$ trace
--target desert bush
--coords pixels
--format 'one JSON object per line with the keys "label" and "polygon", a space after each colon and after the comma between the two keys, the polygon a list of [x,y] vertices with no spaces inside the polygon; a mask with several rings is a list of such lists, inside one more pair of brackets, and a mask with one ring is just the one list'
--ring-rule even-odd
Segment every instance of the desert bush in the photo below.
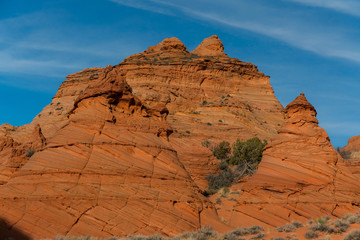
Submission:
{"label": "desert bush", "polygon": [[314,231],[318,231],[323,232],[332,233],[336,232],[334,228],[331,228],[328,224],[329,219],[330,221],[330,217],[326,216],[324,217],[322,217],[315,220],[315,225],[311,226],[310,229],[310,230]]}
{"label": "desert bush", "polygon": [[139,235],[133,235],[135,236],[129,235],[127,238],[127,240],[163,240],[164,238],[162,236],[158,235],[147,236]]}
{"label": "desert bush", "polygon": [[31,149],[29,150],[24,151],[26,152],[26,156],[29,158],[34,155],[35,151],[36,150]]}
{"label": "desert bush", "polygon": [[292,224],[287,223],[287,224],[281,227],[278,227],[277,230],[279,232],[291,232],[295,231],[296,227]]}
{"label": "desert bush", "polygon": [[360,223],[360,215],[356,214],[349,214],[345,215],[342,219],[348,222],[349,224]]}
{"label": "desert bush", "polygon": [[261,234],[261,231],[263,231],[263,228],[259,226],[253,226],[249,228],[238,228],[229,233],[225,234],[224,239],[233,239],[233,237],[245,236],[248,235]]}
{"label": "desert bush", "polygon": [[346,235],[347,236],[343,239],[346,240],[359,240],[360,238],[360,230],[355,230]]}
{"label": "desert bush", "polygon": [[292,221],[291,224],[296,228],[304,227],[303,226],[303,224],[299,222],[295,221]]}
{"label": "desert bush", "polygon": [[265,235],[266,234],[260,233],[255,236],[250,238],[251,239],[264,239]]}
{"label": "desert bush", "polygon": [[323,232],[332,233],[336,232],[334,228],[331,228],[329,225],[325,224],[317,223],[309,228],[313,231],[318,231]]}
{"label": "desert bush", "polygon": [[216,158],[220,160],[224,160],[228,159],[231,152],[230,142],[223,141],[213,147],[211,150],[212,150],[213,154]]}
{"label": "desert bush", "polygon": [[195,232],[190,232],[178,235],[172,238],[174,240],[183,240],[187,239],[206,240],[211,238],[215,238],[217,235],[217,233],[213,231],[211,227],[205,227]]}
{"label": "desert bush", "polygon": [[211,194],[215,193],[220,189],[222,188],[231,186],[238,178],[237,174],[227,167],[223,170],[222,170],[216,175],[210,175],[206,176],[206,180],[208,180],[208,187],[207,194]]}
{"label": "desert bush", "polygon": [[263,147],[264,148],[266,146],[267,142],[265,139],[263,143],[259,138],[255,137],[246,141],[242,141],[239,139],[235,140],[237,141],[233,144],[233,152],[232,156],[230,160],[230,164],[235,165],[239,165],[240,162],[246,162],[250,164],[251,165],[256,165],[256,167],[261,160]]}
{"label": "desert bush", "polygon": [[285,238],[279,237],[277,238],[271,238],[271,240],[287,240]]}
{"label": "desert bush", "polygon": [[219,165],[219,169],[222,170],[227,169],[229,166],[227,162],[225,161],[221,161]]}
{"label": "desert bush", "polygon": [[315,232],[311,230],[305,233],[305,238],[308,239],[313,239],[318,237],[318,234]]}
{"label": "desert bush", "polygon": [[341,220],[337,220],[333,223],[335,227],[337,232],[342,233],[347,231],[350,226],[351,225],[344,220],[342,218]]}

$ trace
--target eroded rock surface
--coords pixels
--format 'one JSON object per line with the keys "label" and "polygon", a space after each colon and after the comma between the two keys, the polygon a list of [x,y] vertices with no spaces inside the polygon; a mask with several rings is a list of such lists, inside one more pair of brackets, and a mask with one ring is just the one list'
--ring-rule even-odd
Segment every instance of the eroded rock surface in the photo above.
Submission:
{"label": "eroded rock surface", "polygon": [[219,161],[214,158],[209,150],[200,144],[205,140],[219,142],[223,140],[233,142],[236,138],[247,139],[255,136],[269,140],[273,139],[284,120],[284,109],[275,97],[268,77],[258,70],[256,66],[227,56],[221,41],[214,35],[201,43],[193,52],[189,52],[181,41],[175,38],[167,39],[143,52],[126,58],[120,65],[103,68],[93,68],[69,75],[49,105],[29,124],[18,127],[7,125],[0,126],[0,217],[4,218],[12,227],[20,229],[34,238],[46,238],[58,235],[90,235],[103,237],[158,233],[168,235],[194,230],[204,226],[212,225],[214,229],[223,232],[231,229],[217,213],[213,203],[201,193],[208,186],[204,176],[217,170]]}
{"label": "eroded rock surface", "polygon": [[[172,130],[165,120],[166,112],[162,107],[159,112],[143,105],[139,99],[131,93],[131,89],[118,69],[109,66],[99,74],[98,80],[91,83],[77,94],[72,93],[73,106],[66,106],[67,115],[60,115],[55,119],[65,122],[48,131],[48,138],[44,137],[39,127],[35,127],[30,146],[35,150],[11,177],[0,188],[1,204],[0,202],[1,215],[11,226],[20,229],[34,238],[46,238],[58,235],[89,235],[102,237],[123,236],[130,234],[174,234],[196,229],[204,225],[216,225],[219,230],[227,228],[218,217],[212,203],[205,198],[179,160],[177,153],[167,140]],[[18,146],[25,146],[25,142],[18,143],[10,137],[3,137],[1,144],[1,161],[6,163],[7,157]],[[64,98],[65,92],[62,86],[56,98]]]}
{"label": "eroded rock surface", "polygon": [[201,188],[206,189],[204,178],[208,173],[216,170],[218,162],[211,156],[211,152],[200,144],[206,140],[216,143],[225,140],[232,143],[238,138],[245,140],[256,136],[262,139],[271,140],[276,134],[284,118],[282,105],[278,101],[269,82],[269,77],[260,72],[255,65],[243,62],[237,59],[228,57],[224,52],[224,47],[220,39],[216,35],[206,39],[193,51],[189,53],[184,44],[176,38],[167,39],[143,52],[126,58],[117,68],[122,71],[133,91],[134,95],[138,96],[147,106],[155,106],[161,103],[169,109],[168,123],[174,129],[174,133],[170,137],[170,142],[177,151],[183,163],[193,178]]}
{"label": "eroded rock surface", "polygon": [[268,226],[281,226],[292,220],[304,221],[326,215],[339,217],[349,212],[356,212],[359,208],[360,191],[359,178],[351,173],[341,157],[331,144],[327,133],[318,125],[315,108],[306,100],[305,95],[301,94],[285,108],[286,118],[277,137],[264,148],[263,159],[256,174],[244,183],[233,186],[232,190],[241,192],[237,199],[238,203],[233,206],[232,213],[228,218],[229,224],[233,226],[243,225],[247,226],[257,224]]}

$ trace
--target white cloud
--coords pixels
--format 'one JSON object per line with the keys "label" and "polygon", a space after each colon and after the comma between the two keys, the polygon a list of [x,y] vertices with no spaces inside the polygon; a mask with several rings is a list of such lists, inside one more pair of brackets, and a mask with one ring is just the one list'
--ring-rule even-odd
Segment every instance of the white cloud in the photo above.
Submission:
{"label": "white cloud", "polygon": [[[319,18],[310,19],[315,16],[310,15],[306,11],[283,9],[271,3],[261,4],[257,1],[243,1],[225,0],[220,2],[216,1],[206,1],[200,0],[196,2],[192,2],[185,0],[180,2],[170,0],[166,2],[159,0],[132,0],[130,6],[126,0],[110,0],[116,3],[150,11],[165,13],[170,12],[176,16],[185,18],[189,17],[206,23],[223,25],[234,29],[245,30],[270,37],[286,43],[290,45],[325,57],[340,58],[355,62],[360,63],[360,44],[351,30],[351,26],[329,26],[325,18],[322,22]],[[356,12],[360,3],[345,0],[346,4],[335,0],[316,0],[324,6],[326,5],[324,2],[329,1],[327,5],[335,7],[336,5],[340,9],[350,8]],[[303,0],[288,0],[307,4],[311,1]]]}
{"label": "white cloud", "polygon": [[[116,38],[116,34],[113,34],[111,39],[103,38],[96,39],[96,34],[106,34],[107,29],[98,29],[91,26],[64,26],[58,21],[57,16],[39,12],[8,19],[0,20],[0,32],[2,33],[0,37],[0,74],[9,75],[13,76],[13,84],[21,86],[23,81],[21,76],[28,75],[47,77],[55,79],[63,80],[65,76],[88,67],[104,67],[108,64],[117,64],[125,57],[133,53],[134,49],[141,49],[135,41],[130,41],[125,38]],[[37,84],[26,86],[28,87],[38,88]],[[38,84],[47,84],[38,82]]]}
{"label": "white cloud", "polygon": [[287,0],[290,1],[295,2],[306,5],[317,7],[327,8],[336,11],[355,16],[360,17],[360,2],[357,0]]}

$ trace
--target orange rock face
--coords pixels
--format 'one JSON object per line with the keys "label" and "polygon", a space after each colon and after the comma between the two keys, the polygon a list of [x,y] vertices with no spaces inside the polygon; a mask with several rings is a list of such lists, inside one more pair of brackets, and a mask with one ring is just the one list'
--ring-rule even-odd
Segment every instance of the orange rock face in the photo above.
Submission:
{"label": "orange rock face", "polygon": [[234,206],[229,222],[231,226],[258,224],[268,226],[281,226],[293,219],[302,221],[326,215],[338,217],[350,212],[358,211],[360,193],[359,178],[351,174],[350,170],[346,167],[344,161],[331,144],[327,133],[318,125],[315,108],[306,100],[305,96],[301,94],[285,108],[286,118],[284,123],[279,131],[279,135],[266,147],[263,153],[263,159],[256,174],[245,183],[234,185],[233,190],[241,191],[238,203]]}
{"label": "orange rock face", "polygon": [[[0,126],[0,215],[11,228],[18,229],[36,239],[54,237],[58,235],[91,235],[99,237],[124,236],[131,234],[157,234],[172,235],[210,225],[217,231],[224,232],[236,227],[258,224],[266,226],[279,226],[292,219],[303,220],[328,214],[336,216],[358,209],[360,188],[357,183],[359,179],[350,172],[343,160],[332,146],[325,131],[318,126],[315,109],[302,94],[284,109],[274,95],[269,79],[252,64],[231,58],[224,53],[224,46],[216,35],[204,40],[194,51],[189,52],[181,41],[175,38],[167,39],[141,53],[130,56],[117,66],[111,67],[86,69],[78,73],[69,75],[50,104],[27,125],[16,127],[7,124]],[[223,140],[233,142],[236,138],[247,139],[256,136],[270,141],[263,154],[263,160],[256,175],[232,187],[232,191],[240,193],[233,196],[236,201],[229,200],[222,209],[216,209],[215,199],[203,197],[202,192],[208,186],[204,176],[217,170],[219,161],[214,158],[209,150],[200,144],[205,140],[219,142]]]}
{"label": "orange rock face", "polygon": [[126,58],[120,65],[116,66],[122,73],[133,90],[134,95],[138,97],[148,106],[157,106],[161,103],[169,109],[168,123],[175,131],[170,137],[170,142],[177,152],[182,162],[192,177],[201,188],[205,189],[207,184],[204,178],[210,172],[216,171],[218,161],[214,160],[209,150],[201,145],[202,141],[218,142],[223,140],[234,142],[237,138],[248,139],[256,136],[262,139],[270,140],[276,135],[279,127],[283,121],[283,108],[274,95],[274,92],[269,82],[269,77],[260,72],[255,65],[228,57],[224,52],[224,47],[217,35],[206,39],[193,51],[189,53],[184,44],[176,38],[167,39],[143,52]]}
{"label": "orange rock face", "polygon": [[[67,110],[67,114],[50,117],[51,122],[64,121],[48,130],[46,139],[37,124],[28,146],[25,140],[19,144],[10,137],[4,136],[1,143],[1,161],[6,167],[12,152],[19,146],[35,150],[33,155],[18,154],[17,158],[23,161],[17,166],[17,171],[11,174],[0,188],[1,204],[0,202],[1,215],[12,227],[20,229],[34,238],[54,237],[58,235],[92,235],[101,237],[122,236],[129,234],[150,234],[154,233],[173,234],[196,229],[203,225],[214,225],[219,229],[228,229],[219,219],[212,203],[203,196],[180,161],[175,150],[168,141],[168,136],[172,131],[165,119],[167,112],[163,107],[159,110],[145,107],[138,98],[132,94],[131,89],[118,69],[110,66],[101,70],[97,81],[90,81],[84,90],[72,92],[73,103],[71,108],[64,103],[58,104]],[[66,92],[63,85],[55,98],[66,98]]]}

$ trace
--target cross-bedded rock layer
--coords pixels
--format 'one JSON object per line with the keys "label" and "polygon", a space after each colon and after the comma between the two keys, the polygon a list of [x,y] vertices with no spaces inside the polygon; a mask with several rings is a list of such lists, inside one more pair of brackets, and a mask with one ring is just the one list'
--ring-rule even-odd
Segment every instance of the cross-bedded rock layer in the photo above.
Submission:
{"label": "cross-bedded rock layer", "polygon": [[315,108],[306,100],[305,95],[301,94],[285,108],[286,118],[277,137],[264,149],[262,161],[256,174],[244,183],[237,184],[233,187],[234,191],[240,191],[240,195],[237,199],[238,203],[232,208],[232,214],[228,218],[229,224],[233,226],[258,224],[268,226],[281,226],[294,219],[304,221],[326,215],[338,217],[350,212],[356,212],[359,208],[360,187],[358,183],[360,179],[350,171],[341,157],[331,144],[327,133],[318,125]]}

